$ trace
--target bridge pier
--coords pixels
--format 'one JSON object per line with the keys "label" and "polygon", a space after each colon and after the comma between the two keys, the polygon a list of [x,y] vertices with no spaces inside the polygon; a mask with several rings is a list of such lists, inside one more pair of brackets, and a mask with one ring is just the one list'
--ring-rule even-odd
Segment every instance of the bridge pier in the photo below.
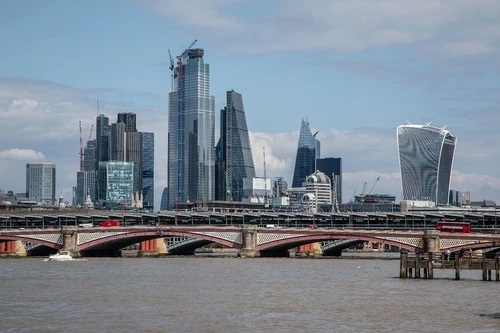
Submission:
{"label": "bridge pier", "polygon": [[248,258],[260,257],[260,253],[257,249],[257,236],[258,234],[256,226],[248,225],[244,225],[241,230],[242,234],[242,248],[238,254],[239,257]]}
{"label": "bridge pier", "polygon": [[63,243],[62,250],[65,250],[70,252],[73,257],[80,257],[81,255],[78,249],[78,228],[75,226],[64,226],[61,228],[61,232],[63,237]]}
{"label": "bridge pier", "polygon": [[20,240],[13,240],[15,241],[10,241],[0,242],[0,256],[3,257],[23,257],[27,256],[27,253],[24,246]]}
{"label": "bridge pier", "polygon": [[140,249],[138,253],[138,256],[145,257],[160,256],[169,254],[168,253],[164,238],[155,238],[157,239],[152,239],[140,242]]}

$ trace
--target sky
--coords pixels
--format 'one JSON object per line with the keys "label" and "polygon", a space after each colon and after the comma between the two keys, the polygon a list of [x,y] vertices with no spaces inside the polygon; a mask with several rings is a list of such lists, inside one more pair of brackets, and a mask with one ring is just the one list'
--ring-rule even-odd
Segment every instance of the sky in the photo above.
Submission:
{"label": "sky", "polygon": [[291,185],[301,120],[306,118],[321,143],[321,157],[341,157],[343,172],[343,201],[347,202],[362,191],[365,183],[372,193],[395,195],[399,202],[402,191],[397,149],[396,127],[408,123],[444,127],[457,137],[451,184],[451,189],[470,192],[472,201],[488,199],[500,203],[500,1],[494,0],[348,0],[184,0],[73,0],[0,0],[0,189],[25,193],[25,164],[32,162],[53,162],[57,169],[56,192],[70,202],[79,167],[80,121],[84,143],[96,134],[90,130],[98,112],[107,115],[114,123],[118,112],[136,112],[139,131],[155,133],[155,208],[159,209],[162,190],[166,186],[168,93],[170,89],[169,50],[174,57],[192,42],[205,50],[204,60],[210,64],[210,92],[216,99],[216,129],[218,134],[220,110],[225,104],[225,92],[232,89],[242,94],[257,176],[272,177],[283,177]]}

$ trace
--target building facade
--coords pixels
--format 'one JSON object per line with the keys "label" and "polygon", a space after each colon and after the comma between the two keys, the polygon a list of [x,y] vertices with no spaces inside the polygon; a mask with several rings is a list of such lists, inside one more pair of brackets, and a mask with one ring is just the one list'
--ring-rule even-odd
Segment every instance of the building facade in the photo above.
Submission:
{"label": "building facade", "polygon": [[26,197],[30,200],[36,201],[42,205],[56,205],[56,165],[53,163],[28,163],[26,166]]}
{"label": "building facade", "polygon": [[306,182],[306,192],[302,198],[302,204],[306,211],[315,213],[319,211],[318,208],[321,205],[326,205],[331,206],[332,202],[332,191],[331,180],[324,172],[317,171],[307,177]]}
{"label": "building facade", "polygon": [[448,204],[453,161],[456,144],[456,137],[444,128],[440,128],[428,125],[417,125],[409,124],[397,126],[397,140],[402,186],[402,200],[408,200],[429,201],[433,202],[437,205],[444,205]]}
{"label": "building facade", "polygon": [[226,107],[221,110],[220,129],[220,138],[216,148],[216,178],[215,199],[225,201],[242,201],[243,195],[243,178],[255,178],[255,170],[243,103],[242,95],[232,90],[226,92]]}
{"label": "building facade", "polygon": [[316,159],[320,158],[320,142],[315,137],[318,133],[312,134],[307,120],[302,119],[295,163],[292,184],[292,188],[302,187],[308,176],[316,171]]}
{"label": "building facade", "polygon": [[203,57],[204,49],[189,49],[179,56],[178,65],[173,69],[173,86],[169,96],[168,152],[168,168],[169,208],[174,207],[177,202],[214,200],[215,181],[215,98],[210,95],[210,69],[209,64],[205,63]]}
{"label": "building facade", "polygon": [[342,158],[336,158],[331,157],[327,158],[318,158],[316,161],[316,169],[326,174],[331,180],[333,194],[336,201],[336,205],[342,203]]}
{"label": "building facade", "polygon": [[103,199],[101,199],[104,207],[112,209],[113,208],[117,208],[121,206],[129,206],[133,202],[134,194],[134,162],[112,161],[106,162],[99,162],[99,185],[100,193],[105,194]]}

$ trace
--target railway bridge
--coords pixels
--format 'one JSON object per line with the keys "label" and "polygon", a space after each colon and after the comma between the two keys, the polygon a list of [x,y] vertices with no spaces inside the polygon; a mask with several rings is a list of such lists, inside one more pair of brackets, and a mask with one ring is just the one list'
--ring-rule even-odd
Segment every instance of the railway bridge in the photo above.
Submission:
{"label": "railway bridge", "polygon": [[[30,250],[26,248],[25,244],[36,244],[55,251],[63,249],[71,252],[76,257],[115,253],[128,246],[139,243],[142,253],[158,255],[193,254],[195,249],[211,243],[216,243],[228,248],[236,249],[241,257],[277,256],[289,256],[288,251],[301,245],[319,242],[328,242],[329,246],[325,246],[323,255],[340,255],[343,249],[347,248],[358,242],[370,242],[394,246],[409,252],[440,254],[448,250],[452,252],[500,247],[500,234],[473,233],[463,234],[442,232],[435,230],[382,230],[335,228],[296,228],[280,227],[268,228],[251,225],[235,226],[143,226],[79,228],[74,226],[63,226],[59,228],[33,229],[0,229],[0,255],[31,255]],[[164,240],[171,237],[178,237],[184,241],[169,246]]]}

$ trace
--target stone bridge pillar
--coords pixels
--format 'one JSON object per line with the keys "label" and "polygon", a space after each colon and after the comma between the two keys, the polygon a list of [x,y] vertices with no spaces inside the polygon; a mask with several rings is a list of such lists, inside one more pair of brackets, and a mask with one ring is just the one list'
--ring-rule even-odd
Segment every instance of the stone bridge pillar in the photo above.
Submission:
{"label": "stone bridge pillar", "polygon": [[249,258],[258,257],[261,255],[257,249],[258,242],[257,241],[257,237],[258,233],[256,227],[251,225],[244,225],[241,230],[242,234],[242,248],[238,255],[241,257]]}
{"label": "stone bridge pillar", "polygon": [[62,250],[65,250],[70,251],[73,257],[80,257],[80,253],[78,249],[78,228],[74,226],[64,226],[61,228],[61,232],[63,237],[63,243]]}
{"label": "stone bridge pillar", "polygon": [[440,244],[439,231],[437,230],[425,230],[424,233],[424,252],[426,253],[430,253],[439,255],[440,253]]}

